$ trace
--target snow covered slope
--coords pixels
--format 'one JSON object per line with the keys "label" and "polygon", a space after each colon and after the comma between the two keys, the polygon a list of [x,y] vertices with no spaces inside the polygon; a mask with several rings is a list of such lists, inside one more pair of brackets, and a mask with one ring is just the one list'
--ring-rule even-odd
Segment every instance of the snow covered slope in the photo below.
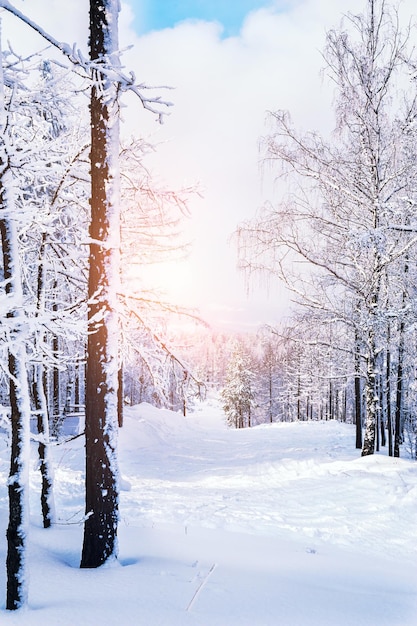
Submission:
{"label": "snow covered slope", "polygon": [[[59,523],[49,530],[42,530],[38,497],[40,480],[34,464],[32,474],[32,525],[30,541],[30,608],[20,613],[1,612],[0,622],[15,625],[140,626],[413,626],[417,619],[417,464],[408,460],[388,458],[385,453],[362,459],[354,448],[354,427],[336,422],[276,424],[237,431],[227,429],[216,400],[202,404],[189,417],[144,405],[126,409],[125,425],[120,432],[121,507],[119,564],[97,570],[78,570],[82,538],[83,494],[83,438],[54,448],[56,501]],[[6,546],[8,451],[3,440],[1,447],[0,521],[3,527],[0,551],[4,563]],[[5,574],[0,571],[1,604],[4,608]]]}

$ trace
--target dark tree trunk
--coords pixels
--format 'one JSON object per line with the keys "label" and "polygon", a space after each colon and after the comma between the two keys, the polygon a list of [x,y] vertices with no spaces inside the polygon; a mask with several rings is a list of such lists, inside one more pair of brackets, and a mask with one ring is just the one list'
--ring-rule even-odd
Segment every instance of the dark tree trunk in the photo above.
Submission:
{"label": "dark tree trunk", "polygon": [[[58,367],[54,365],[52,372],[52,407],[53,423],[57,430],[60,422],[60,415],[61,411],[60,406],[60,372]],[[53,335],[52,340],[52,349],[54,357],[57,359],[59,358],[59,339],[57,335]],[[53,286],[54,293],[57,293],[58,287],[57,279],[55,280]],[[53,308],[54,313],[58,311],[58,304],[54,301]]]}
{"label": "dark tree trunk", "polygon": [[[394,440],[394,457],[400,457],[400,446],[402,442],[402,421],[403,399],[403,367],[405,348],[404,342],[405,328],[405,322],[403,317],[401,317],[399,325],[398,365],[397,372],[396,397],[395,419]],[[409,256],[407,252],[404,264],[404,280],[407,281],[409,266]],[[407,295],[406,290],[404,287],[402,297],[402,304],[404,310],[407,300]]]}
{"label": "dark tree trunk", "polygon": [[30,411],[29,386],[27,375],[25,338],[26,328],[26,317],[24,313],[21,274],[16,225],[14,221],[15,210],[13,196],[13,181],[9,163],[10,156],[7,151],[4,135],[7,131],[7,123],[4,96],[2,56],[0,52],[0,231],[3,265],[3,276],[7,298],[3,305],[8,308],[6,315],[9,320],[8,366],[10,375],[9,391],[11,418],[10,468],[8,485],[9,507],[9,518],[7,532],[7,547],[6,568],[7,580],[6,609],[14,610],[24,606],[27,600],[26,552],[26,544],[28,525],[28,494],[29,431]]}
{"label": "dark tree trunk", "polygon": [[394,441],[394,457],[400,457],[400,446],[402,442],[401,422],[402,418],[403,390],[403,369],[404,347],[404,322],[401,320],[399,328],[398,364],[397,369],[396,395],[395,416]]}
{"label": "dark tree trunk", "polygon": [[347,419],[347,389],[346,386],[343,390],[342,411],[342,421],[346,423]]}
{"label": "dark tree trunk", "polygon": [[366,400],[366,425],[362,452],[362,456],[372,455],[375,451],[376,435],[376,428],[378,404],[378,399],[376,395],[376,366],[375,339],[373,329],[369,330],[368,347],[369,352],[367,362]]}
{"label": "dark tree trunk", "polygon": [[[380,443],[381,447],[386,447],[386,436],[385,432],[386,416],[386,399],[385,378],[382,372],[379,376],[379,385],[380,411],[379,413],[380,417],[379,423],[380,429]],[[383,364],[381,369],[383,371]],[[381,353],[381,357],[383,356]]]}
{"label": "dark tree trunk", "polygon": [[38,448],[41,475],[42,479],[41,494],[41,506],[44,528],[49,528],[53,521],[54,516],[53,493],[53,481],[51,465],[48,452],[49,434],[47,409],[47,405],[45,393],[45,372],[42,365],[36,366],[35,379],[33,387],[33,394],[37,417],[37,430],[40,437]]}
{"label": "dark tree trunk", "polygon": [[300,421],[301,413],[301,384],[300,375],[298,375],[297,390],[297,421]]}
{"label": "dark tree trunk", "polygon": [[380,435],[381,413],[381,409],[380,400],[381,396],[380,383],[380,377],[378,374],[375,378],[375,392],[378,399],[378,405],[376,408],[376,441],[375,448],[378,453],[380,449]]}
{"label": "dark tree trunk", "polygon": [[28,437],[30,409],[28,405],[22,410],[22,395],[16,380],[21,381],[26,375],[26,368],[22,370],[22,363],[20,357],[10,352],[9,357],[9,370],[11,375],[10,386],[11,428],[12,432],[11,443],[11,458],[8,489],[9,499],[9,522],[7,530],[7,545],[8,549],[6,562],[7,580],[7,589],[6,608],[12,611],[21,607],[27,602],[27,585],[25,569],[26,553],[27,513],[27,479],[25,478],[27,461],[24,457],[28,446]]}
{"label": "dark tree trunk", "polygon": [[390,342],[390,326],[388,326],[388,349],[386,355],[386,383],[387,405],[387,423],[388,445],[388,452],[389,456],[393,456],[393,430],[392,425],[391,402],[391,356],[389,344]]}
{"label": "dark tree trunk", "polygon": [[80,364],[81,363],[77,362],[75,368],[75,373],[74,394],[74,402],[76,410],[76,411],[80,411],[81,402],[80,399]]}
{"label": "dark tree trunk", "polygon": [[333,419],[339,420],[340,416],[340,410],[339,401],[340,403],[339,396],[340,392],[339,389],[336,389],[335,392],[335,400],[334,405],[335,403]]}
{"label": "dark tree trunk", "polygon": [[333,419],[333,386],[331,381],[329,382],[329,386],[328,407],[329,405],[328,414],[328,419]]}
{"label": "dark tree trunk", "polygon": [[[60,413],[60,385],[59,368],[54,366],[53,371],[53,413],[55,421],[59,423]],[[58,355],[59,351],[58,342],[58,337],[54,336],[52,342],[52,347],[54,355]]]}
{"label": "dark tree trunk", "polygon": [[[11,456],[8,488],[9,502],[9,521],[7,531],[7,556],[6,560],[7,582],[6,608],[12,610],[18,609],[26,603],[27,595],[25,566],[26,556],[26,542],[28,507],[27,497],[28,473],[27,467],[29,450],[29,431],[30,409],[25,350],[21,333],[22,322],[18,323],[18,318],[22,315],[16,302],[17,307],[6,314],[10,320],[16,319],[16,329],[11,332],[11,344],[9,350],[8,361],[10,377],[9,392],[11,415],[11,443],[10,450]],[[6,294],[21,300],[16,294],[20,281],[20,272],[15,228],[7,214],[7,202],[6,197],[9,191],[4,185],[4,164],[1,163],[3,170],[0,185],[0,227],[3,256],[3,272],[6,283]]]}
{"label": "dark tree trunk", "polygon": [[[33,395],[37,418],[37,429],[39,436],[38,452],[39,456],[41,477],[42,477],[41,496],[41,506],[44,528],[49,528],[53,522],[54,514],[53,481],[52,465],[49,452],[49,431],[48,406],[46,393],[47,385],[47,377],[46,370],[42,361],[35,366],[33,389]],[[45,305],[46,273],[44,259],[45,252],[46,234],[44,233],[42,237],[38,258],[37,289],[37,314],[38,316],[45,310]],[[39,335],[38,340],[40,345],[45,339],[45,333],[39,331]]]}
{"label": "dark tree trunk", "polygon": [[[118,357],[116,308],[119,244],[118,237],[120,230],[119,215],[118,153],[119,149],[117,85],[98,71],[91,95],[91,207],[89,277],[88,344],[86,385],[86,515],[81,563],[82,568],[94,568],[117,556],[118,497],[117,468],[117,420]],[[118,0],[90,0],[90,56],[98,63],[117,62],[117,20]]]}
{"label": "dark tree trunk", "polygon": [[121,364],[118,371],[118,424],[119,428],[123,427],[123,421],[124,399],[124,371],[123,364]]}
{"label": "dark tree trunk", "polygon": [[356,448],[361,450],[362,446],[362,411],[361,384],[361,380],[360,376],[356,375],[354,380],[355,388],[355,415],[356,437]]}

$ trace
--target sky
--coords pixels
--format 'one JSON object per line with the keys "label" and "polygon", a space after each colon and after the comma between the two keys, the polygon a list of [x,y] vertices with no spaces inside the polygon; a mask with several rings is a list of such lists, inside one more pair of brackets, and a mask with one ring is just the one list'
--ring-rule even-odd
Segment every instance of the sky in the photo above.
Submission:
{"label": "sky", "polygon": [[[205,319],[224,328],[254,328],[263,323],[274,323],[287,314],[289,297],[282,285],[272,283],[269,288],[257,283],[246,284],[244,276],[237,271],[237,251],[231,237],[239,223],[254,216],[263,203],[271,199],[271,182],[261,173],[260,137],[268,132],[265,111],[288,108],[301,125],[311,128],[329,128],[331,124],[331,90],[324,87],[320,73],[323,63],[320,52],[324,44],[325,30],[339,22],[347,3],[324,0],[219,2],[199,0],[184,2],[129,0],[133,16],[132,26],[139,37],[136,47],[148,83],[175,86],[169,96],[175,104],[162,128],[149,131],[159,145],[155,157],[155,166],[173,185],[198,183],[203,197],[191,202],[192,217],[185,230],[194,246],[189,261],[173,267],[174,276],[168,270],[169,292],[191,306],[197,305]],[[362,5],[362,1],[350,3],[352,9]],[[150,117],[145,123],[154,124]]]}
{"label": "sky", "polygon": [[154,30],[160,30],[174,26],[184,20],[192,20],[215,21],[221,24],[224,30],[224,36],[237,36],[246,15],[251,11],[260,8],[266,4],[263,0],[241,0],[229,2],[222,0],[180,0],[176,1],[168,0],[132,0],[131,4],[135,12],[134,26],[139,35]]}
{"label": "sky", "polygon": [[[120,18],[120,46],[124,51],[122,61],[126,71],[133,69],[138,81],[149,86],[169,86],[173,89],[156,89],[152,92],[174,103],[162,125],[130,95],[124,101],[122,132],[143,137],[157,148],[147,164],[154,176],[173,189],[196,184],[201,192],[190,201],[190,216],[184,226],[184,237],[192,243],[192,251],[187,261],[166,266],[154,275],[169,298],[179,304],[198,308],[202,317],[218,327],[255,329],[259,324],[276,322],[288,313],[288,295],[280,284],[271,284],[270,289],[252,282],[249,287],[237,269],[237,251],[230,239],[238,224],[253,217],[265,202],[278,203],[283,192],[272,183],[272,174],[262,173],[259,140],[268,133],[267,111],[288,110],[297,128],[328,133],[333,129],[332,101],[333,88],[322,72],[324,63],[321,53],[324,46],[326,30],[339,25],[344,12],[363,12],[366,0],[241,0],[234,2],[215,0],[123,0]],[[47,13],[44,0],[15,0],[15,4],[62,40],[86,49],[88,26],[87,0],[75,0],[65,4],[66,14],[62,20],[62,0],[49,0]],[[5,19],[3,35],[15,34],[16,26]],[[20,47],[25,48],[30,38],[27,33],[16,36]],[[413,0],[402,0],[403,10],[411,12]]]}

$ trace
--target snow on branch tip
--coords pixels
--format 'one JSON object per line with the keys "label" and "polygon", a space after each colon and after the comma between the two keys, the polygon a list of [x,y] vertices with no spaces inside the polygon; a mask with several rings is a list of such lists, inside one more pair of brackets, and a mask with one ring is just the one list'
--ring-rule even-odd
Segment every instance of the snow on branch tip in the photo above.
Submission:
{"label": "snow on branch tip", "polygon": [[116,59],[116,64],[106,57],[96,60],[92,60],[84,56],[81,50],[77,48],[76,43],[72,46],[64,42],[60,42],[49,34],[40,26],[15,7],[7,0],[0,0],[0,7],[17,17],[41,36],[51,45],[56,48],[75,66],[82,69],[90,80],[107,81],[117,84],[119,93],[129,91],[133,92],[140,100],[143,107],[156,115],[161,124],[165,115],[168,115],[167,109],[173,105],[173,103],[158,96],[147,96],[146,91],[154,91],[158,89],[173,89],[167,86],[150,87],[142,83],[137,84],[135,75],[133,71],[127,75],[123,73],[118,65],[119,52],[115,52],[112,56]]}

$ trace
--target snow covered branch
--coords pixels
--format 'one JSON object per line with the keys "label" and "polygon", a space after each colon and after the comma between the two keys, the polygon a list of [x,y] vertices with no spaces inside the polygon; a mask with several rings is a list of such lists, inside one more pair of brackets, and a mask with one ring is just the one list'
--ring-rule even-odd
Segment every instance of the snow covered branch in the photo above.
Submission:
{"label": "snow covered branch", "polygon": [[162,123],[169,107],[173,106],[172,102],[165,100],[160,96],[149,96],[146,92],[162,89],[172,89],[167,86],[148,86],[143,83],[137,84],[135,74],[131,71],[128,76],[122,72],[120,68],[115,66],[109,58],[102,58],[98,61],[93,61],[85,57],[81,51],[75,44],[72,46],[64,42],[60,42],[48,33],[39,25],[15,7],[7,0],[0,0],[0,7],[12,14],[36,32],[52,46],[60,51],[71,63],[75,67],[82,69],[86,77],[93,81],[101,83],[103,77],[112,82],[117,84],[119,92],[131,91],[139,98],[143,107],[158,116],[158,121]]}

